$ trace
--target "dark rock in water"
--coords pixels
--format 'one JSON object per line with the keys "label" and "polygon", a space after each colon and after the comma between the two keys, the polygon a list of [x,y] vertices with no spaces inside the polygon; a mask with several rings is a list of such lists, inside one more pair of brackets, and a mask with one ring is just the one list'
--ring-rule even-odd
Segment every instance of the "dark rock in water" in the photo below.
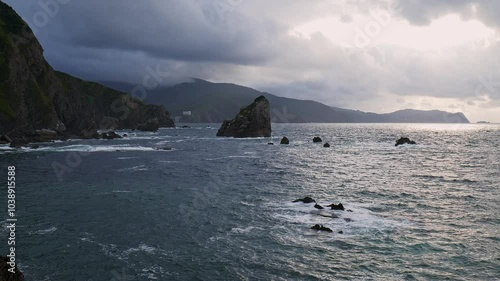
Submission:
{"label": "dark rock in water", "polygon": [[268,142],[268,145],[274,145],[274,143],[272,142]]}
{"label": "dark rock in water", "polygon": [[344,206],[340,203],[338,205],[334,204],[331,204],[326,207],[331,207],[332,210],[345,210]]}
{"label": "dark rock in water", "polygon": [[112,131],[110,131],[106,133],[102,133],[101,137],[104,139],[109,140],[114,139],[118,139],[122,138],[121,136],[116,133]]}
{"label": "dark rock in water", "polygon": [[333,230],[327,227],[325,227],[322,225],[317,224],[312,227],[310,228],[318,231],[333,232]]}
{"label": "dark rock in water", "polygon": [[354,221],[350,218],[345,218],[343,219],[347,222],[351,222]]}
{"label": "dark rock in water", "polygon": [[13,140],[10,144],[9,146],[13,148],[21,148],[27,146],[28,142],[17,140]]}
{"label": "dark rock in water", "polygon": [[225,120],[217,133],[217,136],[242,138],[253,137],[271,137],[271,126],[270,105],[268,100],[264,96],[260,96],[250,105],[241,109],[238,115],[232,120]]}
{"label": "dark rock in water", "polygon": [[306,196],[306,197],[299,199],[297,199],[291,202],[297,203],[295,202],[311,203],[315,203],[316,201],[310,197]]}
{"label": "dark rock in water", "polygon": [[281,140],[280,144],[284,144],[288,145],[289,143],[289,139],[287,137],[283,137]]}
{"label": "dark rock in water", "polygon": [[319,209],[324,209],[324,207],[320,206],[322,205],[316,204],[315,204],[314,208]]}
{"label": "dark rock in water", "polygon": [[330,147],[330,144],[329,143],[325,143],[323,146],[323,147],[328,148]]}
{"label": "dark rock in water", "polygon": [[157,147],[153,149],[156,149],[154,150],[166,151],[170,151],[173,149],[170,147]]}
{"label": "dark rock in water", "polygon": [[41,147],[38,145],[34,145],[29,148],[33,149],[37,149]]}
{"label": "dark rock in water", "polygon": [[187,125],[184,125],[180,128],[191,128],[191,127]]}
{"label": "dark rock in water", "polygon": [[138,126],[137,129],[140,131],[154,132],[158,131],[159,127],[159,122],[156,118],[148,120],[146,123],[145,123]]}
{"label": "dark rock in water", "polygon": [[24,276],[22,272],[20,272],[16,265],[14,269],[14,273],[8,270],[12,267],[9,264],[10,261],[8,257],[4,256],[0,256],[0,280],[3,281],[24,281]]}
{"label": "dark rock in water", "polygon": [[338,231],[339,234],[343,234],[343,231],[341,230],[342,231]]}
{"label": "dark rock in water", "polygon": [[314,143],[318,143],[322,142],[322,139],[319,137],[314,137],[313,140]]}
{"label": "dark rock in water", "polygon": [[347,212],[354,212],[352,210],[348,209]]}
{"label": "dark rock in water", "polygon": [[128,137],[128,135],[127,134],[123,134],[123,137]]}
{"label": "dark rock in water", "polygon": [[402,145],[405,144],[410,144],[415,145],[416,143],[417,142],[413,141],[406,137],[403,137],[399,139],[395,145],[396,146]]}

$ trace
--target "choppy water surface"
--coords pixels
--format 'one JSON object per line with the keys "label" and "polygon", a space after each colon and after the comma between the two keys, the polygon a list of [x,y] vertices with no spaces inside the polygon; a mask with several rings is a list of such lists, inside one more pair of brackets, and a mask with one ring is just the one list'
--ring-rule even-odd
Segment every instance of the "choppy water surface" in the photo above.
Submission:
{"label": "choppy water surface", "polygon": [[[42,145],[41,149],[16,151],[0,145],[0,156],[3,172],[8,164],[17,166],[18,236],[18,256],[27,280],[376,280],[500,280],[500,151],[500,125],[296,124],[273,124],[275,146],[267,145],[268,139],[215,138],[216,126],[197,125],[189,129],[163,129],[156,133],[131,133],[127,139],[106,141],[73,141]],[[307,194],[322,204],[341,203],[353,212],[332,211],[340,218],[321,217],[312,205],[290,202]],[[404,134],[418,142],[416,146],[394,147],[395,140]],[[308,228],[318,223],[331,227],[334,233],[319,233]],[[54,162],[68,167],[60,182],[53,169]],[[317,134],[333,146],[328,149],[310,141]],[[292,141],[289,146],[278,145],[280,138],[286,135]],[[172,147],[173,151],[156,151],[153,147]],[[6,243],[1,243],[0,249],[6,253]],[[0,216],[7,218],[3,207]]]}

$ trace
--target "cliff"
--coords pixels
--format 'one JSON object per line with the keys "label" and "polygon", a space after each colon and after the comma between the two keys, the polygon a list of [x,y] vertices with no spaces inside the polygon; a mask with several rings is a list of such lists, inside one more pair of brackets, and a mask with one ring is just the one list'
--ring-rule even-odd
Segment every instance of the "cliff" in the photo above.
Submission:
{"label": "cliff", "polygon": [[17,14],[11,7],[0,1],[0,135],[7,134],[14,137],[19,136],[33,135],[34,131],[44,129],[55,131],[58,136],[84,137],[98,129],[117,128],[127,128],[134,129],[152,119],[157,119],[161,127],[173,127],[174,123],[163,106],[147,105],[142,102],[131,97],[125,93],[110,89],[97,83],[87,82],[63,73],[54,71],[44,58],[42,48],[29,27]]}
{"label": "cliff", "polygon": [[218,136],[242,138],[251,137],[271,137],[271,126],[270,105],[268,100],[263,95],[254,100],[254,102],[248,106],[241,109],[238,115],[233,120],[225,120],[216,135]]}

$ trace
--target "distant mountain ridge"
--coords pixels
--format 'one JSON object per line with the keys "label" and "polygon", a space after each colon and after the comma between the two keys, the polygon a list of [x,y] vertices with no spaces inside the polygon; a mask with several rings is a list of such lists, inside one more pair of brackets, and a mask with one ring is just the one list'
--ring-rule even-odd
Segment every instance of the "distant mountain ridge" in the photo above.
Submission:
{"label": "distant mountain ridge", "polygon": [[[408,109],[385,114],[371,113],[328,106],[321,103],[309,100],[301,100],[277,96],[269,93],[261,92],[251,88],[229,83],[214,83],[200,79],[193,79],[193,82],[187,82],[168,87],[160,87],[149,92],[146,99],[147,103],[165,105],[178,122],[221,123],[237,114],[242,106],[249,104],[258,96],[263,95],[270,101],[272,121],[280,123],[470,123],[463,113],[450,113],[436,110],[430,111],[424,111]],[[129,93],[134,85],[116,82],[101,82],[109,87]],[[189,110],[191,115],[182,114]]]}

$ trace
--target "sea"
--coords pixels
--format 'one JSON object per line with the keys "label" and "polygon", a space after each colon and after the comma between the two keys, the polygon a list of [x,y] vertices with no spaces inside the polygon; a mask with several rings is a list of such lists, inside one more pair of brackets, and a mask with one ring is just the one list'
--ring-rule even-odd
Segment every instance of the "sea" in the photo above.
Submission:
{"label": "sea", "polygon": [[[157,132],[118,131],[128,137],[114,140],[75,140],[39,144],[38,148],[12,149],[5,145],[0,146],[1,209],[0,254],[7,254],[7,166],[16,166],[16,262],[28,281],[213,280],[500,280],[500,125],[492,124],[273,124],[273,137],[241,139],[215,137],[219,124],[189,124],[190,128],[161,129]],[[291,201],[310,195],[321,206],[342,203],[346,210],[315,209],[313,204],[295,203]],[[416,145],[394,146],[402,135],[416,141]],[[316,136],[331,144],[330,149],[311,141]],[[334,230],[326,232],[310,229],[316,223]],[[279,145],[283,135],[289,138],[290,145]]]}

